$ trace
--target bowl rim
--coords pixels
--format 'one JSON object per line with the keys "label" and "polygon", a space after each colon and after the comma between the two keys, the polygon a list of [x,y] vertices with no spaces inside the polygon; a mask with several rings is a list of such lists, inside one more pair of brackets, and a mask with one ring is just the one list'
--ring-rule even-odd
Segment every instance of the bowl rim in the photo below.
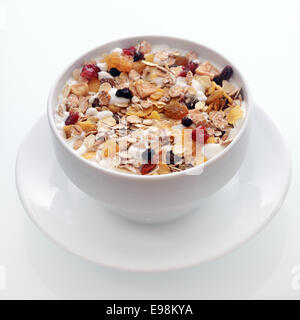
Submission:
{"label": "bowl rim", "polygon": [[[253,108],[252,100],[248,84],[244,77],[237,67],[227,58],[217,51],[207,46],[189,39],[177,37],[160,35],[140,35],[138,36],[120,38],[104,43],[86,51],[70,63],[62,70],[52,86],[48,96],[47,105],[47,116],[49,125],[52,132],[57,141],[66,149],[68,153],[78,159],[81,163],[99,171],[104,174],[116,177],[133,179],[146,180],[174,179],[177,177],[182,176],[193,175],[192,172],[197,170],[203,165],[203,171],[217,161],[220,161],[237,143],[244,133],[246,128],[249,124]],[[239,75],[243,84],[242,88],[244,92],[247,92],[248,102],[246,106],[246,116],[238,133],[230,144],[222,151],[211,159],[197,166],[178,172],[174,172],[162,175],[138,175],[129,173],[121,172],[103,167],[82,157],[75,152],[66,143],[55,126],[54,114],[52,106],[53,99],[58,99],[54,97],[54,93],[62,77],[66,74],[69,69],[79,61],[83,59],[92,52],[97,50],[101,50],[101,47],[113,45],[119,41],[140,41],[141,39],[150,41],[154,38],[167,41],[174,40],[189,43],[194,46],[199,46],[210,52],[223,58],[227,63],[233,67],[235,73]]]}

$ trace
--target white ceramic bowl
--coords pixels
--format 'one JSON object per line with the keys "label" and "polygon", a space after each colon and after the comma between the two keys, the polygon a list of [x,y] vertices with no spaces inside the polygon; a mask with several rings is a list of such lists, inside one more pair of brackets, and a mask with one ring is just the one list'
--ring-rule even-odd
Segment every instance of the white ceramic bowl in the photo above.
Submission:
{"label": "white ceramic bowl", "polygon": [[[202,199],[216,192],[232,178],[241,165],[247,149],[251,120],[252,102],[247,83],[235,65],[220,54],[200,44],[190,41],[171,37],[159,36],[142,36],[118,40],[102,45],[86,53],[77,59],[63,71],[55,83],[49,95],[48,104],[48,119],[53,140],[55,153],[58,161],[65,173],[78,188],[109,206],[111,209],[134,221],[152,223],[162,222],[172,220],[184,215],[197,206]],[[129,47],[142,40],[147,40],[154,44],[165,44],[171,47],[186,50],[193,50],[197,52],[201,60],[209,60],[220,68],[228,64],[232,66],[234,71],[233,80],[236,85],[243,88],[243,96],[246,113],[242,127],[232,143],[222,152],[202,165],[200,174],[194,174],[199,172],[199,168],[195,167],[184,171],[165,175],[147,176],[128,174],[102,168],[78,155],[72,149],[68,147],[56,128],[54,119],[54,115],[57,104],[57,98],[67,80],[75,68],[80,68],[83,62],[96,57],[117,47]]]}

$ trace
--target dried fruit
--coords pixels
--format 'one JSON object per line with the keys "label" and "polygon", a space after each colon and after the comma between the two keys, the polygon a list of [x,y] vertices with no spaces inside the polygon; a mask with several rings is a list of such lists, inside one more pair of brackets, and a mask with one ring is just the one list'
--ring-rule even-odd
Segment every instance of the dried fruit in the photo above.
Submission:
{"label": "dried fruit", "polygon": [[172,119],[179,120],[186,116],[188,113],[188,109],[185,105],[181,103],[177,100],[176,99],[172,99],[169,103],[169,104],[164,107],[164,111],[165,115]]}
{"label": "dried fruit", "polygon": [[228,123],[233,124],[238,120],[242,118],[244,114],[242,109],[238,106],[236,106],[232,108],[227,115],[226,118],[228,122]]}
{"label": "dried fruit", "polygon": [[189,63],[185,66],[184,65],[182,72],[178,75],[185,78],[187,74],[190,70],[194,75],[197,68],[198,68],[199,64],[194,62],[191,62]]}
{"label": "dried fruit", "polygon": [[128,72],[132,69],[133,61],[132,57],[128,55],[121,55],[117,52],[112,52],[112,53],[106,56],[105,59],[106,64],[107,62],[108,69],[115,68],[122,72]]}
{"label": "dried fruit", "polygon": [[136,52],[134,55],[134,61],[139,61],[144,59],[144,54],[140,52]]}
{"label": "dried fruit", "polygon": [[143,166],[142,164],[141,170],[141,174],[144,175],[148,174],[149,173],[155,168],[156,168],[156,164],[144,164]]}
{"label": "dried fruit", "polygon": [[188,127],[192,125],[193,121],[193,120],[187,117],[185,117],[181,119],[182,125],[185,125],[183,126]]}
{"label": "dried fruit", "polygon": [[95,98],[92,104],[92,107],[95,108],[99,106],[99,99],[97,98]]}
{"label": "dried fruit", "polygon": [[100,85],[100,80],[98,79],[93,79],[91,80],[90,80],[88,84],[88,88],[89,92],[98,92]]}
{"label": "dried fruit", "polygon": [[121,72],[116,68],[111,68],[109,71],[110,74],[114,77],[119,76]]}
{"label": "dried fruit", "polygon": [[176,65],[180,66],[184,66],[188,65],[189,61],[187,57],[183,56],[177,56],[175,62]]}
{"label": "dried fruit", "polygon": [[136,48],[133,46],[132,46],[128,48],[123,48],[123,50],[122,50],[124,55],[127,55],[134,56],[136,52]]}
{"label": "dried fruit", "polygon": [[80,74],[81,76],[82,77],[87,79],[90,80],[98,78],[98,72],[100,72],[101,71],[99,67],[97,65],[93,64],[88,64],[84,66]]}
{"label": "dried fruit", "polygon": [[70,125],[74,124],[78,121],[79,117],[79,113],[77,112],[73,113],[73,112],[71,113],[70,111],[70,113],[66,120],[65,121],[65,125]]}
{"label": "dried fruit", "polygon": [[143,62],[139,61],[135,61],[137,62],[133,62],[132,66],[132,70],[133,68],[137,73],[141,74],[144,70],[146,67],[146,66]]}
{"label": "dried fruit", "polygon": [[130,90],[128,89],[130,88],[124,88],[122,89],[118,89],[116,92],[116,96],[118,97],[122,97],[127,99],[131,99],[133,95],[132,94]]}
{"label": "dried fruit", "polygon": [[195,105],[197,104],[199,100],[193,97],[188,99],[185,102],[186,105],[189,110],[195,109]]}
{"label": "dried fruit", "polygon": [[63,127],[66,138],[67,140],[70,136],[71,138],[72,133],[72,129],[73,125],[67,125]]}
{"label": "dried fruit", "polygon": [[229,80],[233,74],[233,70],[231,66],[228,65],[224,67],[224,68],[219,75],[215,76],[213,79],[218,85],[222,85],[223,80]]}
{"label": "dried fruit", "polygon": [[194,129],[193,128],[192,134],[192,138],[195,142],[202,143],[206,143],[206,142],[209,137],[209,135],[208,135],[205,127],[201,126],[198,127]]}
{"label": "dried fruit", "polygon": [[149,117],[149,119],[160,120],[160,116],[158,112],[156,111],[152,111],[152,112]]}

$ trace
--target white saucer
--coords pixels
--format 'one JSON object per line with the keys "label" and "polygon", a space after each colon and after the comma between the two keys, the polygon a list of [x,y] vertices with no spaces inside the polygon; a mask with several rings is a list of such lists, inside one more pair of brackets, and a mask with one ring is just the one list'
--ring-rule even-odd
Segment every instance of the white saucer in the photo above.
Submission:
{"label": "white saucer", "polygon": [[203,202],[195,212],[180,220],[160,225],[143,225],[133,223],[105,209],[102,205],[83,193],[69,181],[57,164],[52,147],[46,116],[42,117],[34,126],[26,137],[20,149],[16,165],[16,179],[19,195],[26,211],[35,224],[52,240],[69,251],[83,258],[101,265],[135,271],[162,271],[182,268],[199,264],[216,258],[229,252],[238,247],[255,235],[266,225],[280,208],[286,195],[290,181],[291,169],[290,155],[283,138],[271,119],[259,107],[255,107],[252,135],[247,156],[238,174],[220,191]]}

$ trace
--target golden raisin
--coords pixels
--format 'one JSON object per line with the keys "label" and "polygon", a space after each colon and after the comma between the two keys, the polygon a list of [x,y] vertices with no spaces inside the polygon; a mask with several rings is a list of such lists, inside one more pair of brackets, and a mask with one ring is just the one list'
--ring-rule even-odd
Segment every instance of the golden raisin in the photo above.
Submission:
{"label": "golden raisin", "polygon": [[115,68],[122,72],[128,72],[132,69],[133,63],[132,57],[127,55],[120,55],[120,53],[116,52],[112,52],[112,53],[106,56],[105,59],[106,64],[107,62],[108,68],[108,69]]}
{"label": "golden raisin", "polygon": [[94,79],[90,80],[88,84],[89,92],[98,92],[100,85],[100,80],[98,79]]}
{"label": "golden raisin", "polygon": [[188,109],[185,105],[180,103],[177,99],[172,99],[169,103],[169,104],[164,107],[164,111],[165,115],[172,119],[179,120],[186,116],[188,113]]}

